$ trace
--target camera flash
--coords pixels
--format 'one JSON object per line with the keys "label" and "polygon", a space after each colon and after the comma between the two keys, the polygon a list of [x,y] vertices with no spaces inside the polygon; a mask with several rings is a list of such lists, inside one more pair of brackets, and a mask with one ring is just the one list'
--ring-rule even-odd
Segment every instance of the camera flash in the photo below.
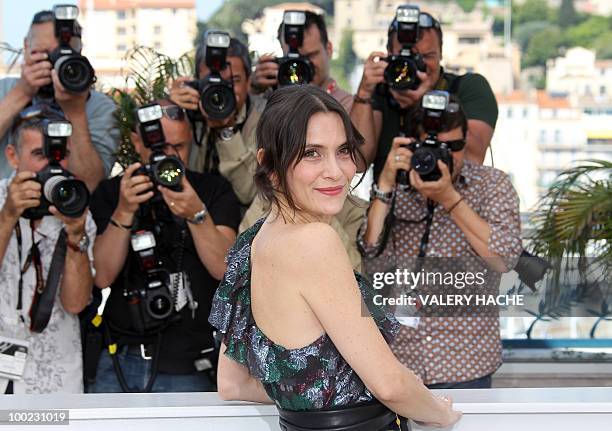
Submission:
{"label": "camera flash", "polygon": [[71,123],[67,122],[50,122],[47,126],[47,135],[50,137],[68,137],[72,135],[72,127]]}
{"label": "camera flash", "polygon": [[60,5],[55,5],[53,9],[54,13],[56,19],[61,20],[76,20],[78,16],[78,7],[73,5],[62,4]]}
{"label": "camera flash", "polygon": [[138,114],[138,118],[140,123],[144,123],[152,121],[161,119],[163,115],[162,109],[159,104],[155,104],[150,106],[141,108],[137,110]]}
{"label": "camera flash", "polygon": [[306,17],[304,12],[302,11],[285,11],[284,16],[283,23],[286,25],[304,25],[305,23]]}
{"label": "camera flash", "polygon": [[218,48],[228,48],[230,44],[230,37],[228,33],[224,32],[220,32],[214,31],[216,32],[208,32],[207,34],[206,41],[207,47]]}
{"label": "camera flash", "polygon": [[424,95],[422,104],[423,108],[437,110],[445,110],[448,104],[449,96],[448,92],[444,91],[431,91]]}
{"label": "camera flash", "polygon": [[415,23],[419,22],[420,8],[413,6],[399,6],[396,12],[396,17],[398,22],[409,23]]}

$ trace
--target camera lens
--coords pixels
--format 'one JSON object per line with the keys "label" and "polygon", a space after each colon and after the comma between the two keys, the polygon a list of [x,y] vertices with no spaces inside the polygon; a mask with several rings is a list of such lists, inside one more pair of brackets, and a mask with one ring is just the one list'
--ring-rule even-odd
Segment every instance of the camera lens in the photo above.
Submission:
{"label": "camera lens", "polygon": [[201,96],[202,105],[208,116],[214,119],[224,119],[230,116],[235,110],[235,96],[231,87],[224,84],[212,84],[204,89]]}
{"label": "camera lens", "polygon": [[311,69],[307,63],[301,60],[295,59],[297,60],[288,60],[282,63],[279,68],[278,77],[279,84],[282,86],[308,84],[312,79],[312,74]]}
{"label": "camera lens", "polygon": [[431,149],[427,148],[418,148],[413,154],[411,161],[412,166],[415,170],[418,173],[422,176],[432,173],[436,169],[437,165],[437,158],[435,153]]}
{"label": "camera lens", "polygon": [[411,58],[400,56],[391,61],[385,69],[384,74],[385,80],[391,88],[400,90],[405,89],[413,89],[417,88],[419,84],[416,72],[417,68],[415,63]]}
{"label": "camera lens", "polygon": [[48,179],[43,186],[43,191],[45,198],[55,206],[60,213],[72,218],[80,217],[85,211],[89,203],[89,192],[84,182],[73,178],[68,178],[62,175],[57,175]]}
{"label": "camera lens", "polygon": [[175,188],[180,185],[184,172],[184,168],[181,161],[174,157],[166,157],[155,164],[153,171],[156,182],[164,187]]}
{"label": "camera lens", "polygon": [[158,319],[163,319],[167,317],[171,314],[172,310],[172,302],[170,296],[167,294],[159,292],[155,292],[152,296],[147,303],[147,309],[149,313],[153,318]]}
{"label": "camera lens", "polygon": [[67,55],[62,57],[56,62],[55,66],[59,79],[62,84],[68,91],[77,92],[81,92],[86,90],[90,87],[94,80],[94,72],[89,62],[85,57],[78,55]]}

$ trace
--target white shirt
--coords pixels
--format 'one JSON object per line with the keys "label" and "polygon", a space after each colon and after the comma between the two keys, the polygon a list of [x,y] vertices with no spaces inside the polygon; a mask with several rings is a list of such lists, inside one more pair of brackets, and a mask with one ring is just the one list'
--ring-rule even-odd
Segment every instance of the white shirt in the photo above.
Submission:
{"label": "white shirt", "polygon": [[[32,264],[23,276],[23,295],[21,315],[25,323],[20,320],[17,308],[20,269],[24,264],[31,249],[32,238],[29,220],[20,217],[22,249],[21,258],[19,255],[16,235],[13,231],[0,267],[0,334],[10,337],[20,333],[30,344],[23,379],[14,381],[14,393],[83,393],[82,366],[82,352],[78,316],[64,311],[60,298],[61,280],[57,292],[55,302],[48,325],[42,333],[33,333],[29,332],[30,320],[28,315],[36,283],[36,268]],[[59,233],[64,224],[54,216],[45,216],[35,230],[34,239],[37,243],[40,251],[43,273],[43,280],[46,282],[52,256]],[[88,214],[86,224],[86,231],[90,241],[88,254],[93,274],[93,246],[96,230],[92,217]],[[4,204],[11,178],[0,180],[0,209]],[[0,395],[5,392],[8,381],[0,377]]]}

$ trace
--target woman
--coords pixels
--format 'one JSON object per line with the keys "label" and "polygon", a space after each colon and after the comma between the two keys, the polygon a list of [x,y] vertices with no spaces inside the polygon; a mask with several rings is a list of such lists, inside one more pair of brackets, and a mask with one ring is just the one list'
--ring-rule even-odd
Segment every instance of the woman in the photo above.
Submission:
{"label": "woman", "polygon": [[[209,320],[223,335],[218,371],[218,390],[222,399],[267,402],[272,400],[278,405],[284,430],[292,430],[292,422],[307,430],[308,415],[291,412],[327,412],[326,417],[348,411],[336,409],[365,404],[366,410],[379,401],[394,413],[435,426],[447,426],[459,420],[460,413],[452,410],[451,401],[433,395],[412,372],[397,361],[387,344],[399,327],[393,316],[371,305],[372,290],[360,275],[352,271],[349,259],[338,236],[328,223],[332,216],[339,212],[348,193],[363,139],[353,126],[341,105],[325,92],[311,86],[298,86],[279,89],[273,93],[259,122],[257,132],[259,166],[254,178],[259,190],[271,204],[271,213],[240,236],[228,256],[228,269],[216,294]],[[386,422],[371,427],[383,414],[364,427],[346,429],[388,429]],[[326,420],[322,415],[315,415],[318,427]],[[362,416],[353,409],[348,416],[355,418]],[[364,299],[370,309],[362,315]]]}

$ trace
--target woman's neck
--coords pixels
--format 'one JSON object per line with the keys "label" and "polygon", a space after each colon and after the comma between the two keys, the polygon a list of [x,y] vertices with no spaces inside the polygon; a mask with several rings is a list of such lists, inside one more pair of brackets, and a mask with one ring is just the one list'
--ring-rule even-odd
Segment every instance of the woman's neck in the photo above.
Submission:
{"label": "woman's neck", "polygon": [[316,222],[331,224],[332,215],[318,215],[306,212],[298,208],[295,211],[288,206],[285,201],[280,201],[279,204],[274,203],[273,202],[268,220],[273,221],[281,220],[282,223],[287,224],[304,224]]}

